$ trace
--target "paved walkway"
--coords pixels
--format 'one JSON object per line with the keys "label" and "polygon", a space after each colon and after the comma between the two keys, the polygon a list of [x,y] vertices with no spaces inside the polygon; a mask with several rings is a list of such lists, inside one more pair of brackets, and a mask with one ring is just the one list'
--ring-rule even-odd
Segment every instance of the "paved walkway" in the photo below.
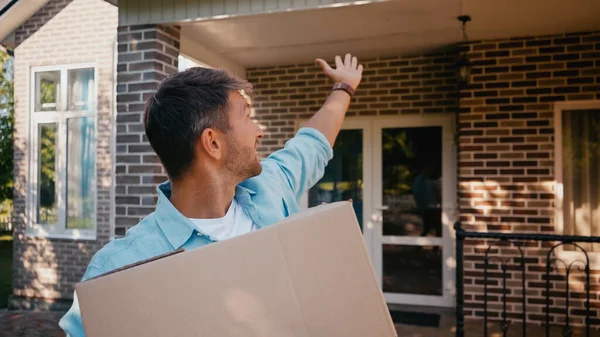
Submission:
{"label": "paved walkway", "polygon": [[63,313],[59,312],[34,312],[12,311],[7,311],[0,308],[0,337],[64,337],[65,335],[57,324]]}
{"label": "paved walkway", "polygon": [[[429,327],[421,327],[405,325],[396,325],[399,337],[428,337],[432,336],[441,337],[455,337],[455,327],[453,323],[452,326],[435,328]],[[483,323],[480,321],[469,322],[468,320],[465,325],[465,337],[484,337],[483,330]],[[536,337],[541,337],[545,336],[545,328],[535,325],[527,326],[527,336]],[[510,326],[507,335],[509,337],[522,337],[521,325]],[[490,325],[487,337],[502,337],[503,335],[497,324],[493,326]],[[564,337],[562,328],[556,327],[551,330],[550,337]],[[585,337],[584,331],[575,329],[571,337]],[[599,337],[600,333],[599,331],[592,330],[590,336]]]}
{"label": "paved walkway", "polygon": [[[456,329],[454,315],[442,315],[439,327],[425,327],[410,325],[406,325],[396,324],[396,328],[398,332],[398,337],[427,337],[431,336],[442,337],[454,337]],[[467,320],[465,323],[465,337],[485,337],[483,331],[483,320]],[[526,335],[530,337],[541,337],[546,336],[545,327],[535,324],[527,325]],[[503,335],[498,322],[488,323],[488,337],[502,337]],[[508,326],[507,337],[522,337],[522,325],[518,324]],[[562,327],[552,326],[550,333],[550,337],[564,337],[563,331]],[[582,329],[574,328],[571,337],[584,337],[586,332]],[[596,337],[600,337],[600,332],[597,327],[593,327],[590,336]]]}
{"label": "paved walkway", "polygon": [[[57,324],[58,320],[62,317],[63,313],[57,312],[42,312],[2,311],[0,308],[0,337],[64,337],[64,334]],[[454,321],[452,315],[442,315],[439,327],[428,327],[400,324],[396,325],[399,337],[428,337],[432,336],[441,337],[454,337],[455,329]],[[466,337],[483,337],[482,326],[482,321],[466,321]],[[546,336],[542,327],[532,325],[528,327],[527,336]],[[490,324],[489,337],[501,337],[502,334],[498,327],[498,324]],[[521,337],[520,325],[510,326],[508,337]],[[551,334],[552,337],[557,336],[563,336],[561,328],[555,328]],[[575,331],[572,336],[579,337],[585,336],[582,331]],[[593,330],[590,336],[600,336],[600,332]]]}

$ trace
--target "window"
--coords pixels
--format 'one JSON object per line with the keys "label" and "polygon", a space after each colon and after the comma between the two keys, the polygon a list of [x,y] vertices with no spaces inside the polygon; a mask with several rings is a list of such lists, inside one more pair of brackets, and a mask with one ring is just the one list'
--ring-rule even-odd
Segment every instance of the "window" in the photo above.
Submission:
{"label": "window", "polygon": [[31,140],[31,172],[28,197],[28,211],[30,221],[29,234],[35,236],[95,239],[96,220],[96,93],[95,67],[91,65],[75,65],[71,66],[41,67],[32,69]]}
{"label": "window", "polygon": [[[556,141],[557,145],[556,158],[556,167],[558,184],[557,197],[557,222],[565,235],[600,236],[600,101],[595,108],[592,103],[584,107],[570,106],[566,105],[561,109],[557,109],[556,118]],[[589,252],[593,251],[600,252],[600,244],[581,244],[581,246]],[[565,245],[564,250],[574,250],[570,245]]]}

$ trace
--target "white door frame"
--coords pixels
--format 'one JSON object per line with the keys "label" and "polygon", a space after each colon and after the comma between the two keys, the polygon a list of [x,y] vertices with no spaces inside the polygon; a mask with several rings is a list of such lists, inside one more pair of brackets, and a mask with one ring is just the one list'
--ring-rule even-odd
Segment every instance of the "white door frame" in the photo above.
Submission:
{"label": "white door frame", "polygon": [[[455,117],[451,114],[433,114],[425,116],[421,115],[394,117],[349,117],[343,122],[342,130],[362,129],[363,136],[363,233],[376,274],[381,287],[383,270],[382,261],[382,244],[437,245],[443,246],[442,273],[443,277],[442,282],[443,296],[384,293],[387,303],[447,307],[452,307],[456,304],[454,299],[455,291],[455,236],[452,227],[457,218],[456,169],[456,154],[454,137],[455,123]],[[442,161],[443,165],[442,180],[442,238],[418,237],[382,236],[382,228],[382,155],[381,132],[382,128],[419,127],[428,126],[437,126],[442,127]],[[299,202],[301,209],[308,208],[308,194],[304,193]],[[297,129],[303,126],[306,121],[297,121]]]}
{"label": "white door frame", "polygon": [[[457,212],[456,180],[454,138],[454,119],[452,115],[433,115],[431,116],[414,116],[391,119],[378,119],[373,121],[373,135],[375,135],[372,150],[374,181],[373,199],[375,224],[372,243],[373,259],[378,279],[382,282],[383,274],[383,256],[382,252],[383,244],[415,245],[420,246],[435,245],[443,247],[442,262],[442,296],[408,294],[384,293],[387,303],[450,307],[454,306],[455,273],[454,244],[454,233],[451,229],[456,220]],[[436,127],[442,127],[442,237],[417,237],[383,236],[382,211],[386,205],[382,205],[382,145],[381,135],[382,129],[389,128]]]}
{"label": "white door frame", "polygon": [[[371,120],[366,118],[347,118],[342,125],[342,130],[362,130],[363,134],[363,141],[362,145],[363,153],[363,217],[362,221],[363,227],[363,234],[368,250],[371,259],[375,254],[372,250],[374,245],[372,243],[375,229],[374,222],[371,215],[373,214],[372,201],[373,181],[372,164],[371,151],[372,127]],[[304,193],[298,202],[301,209],[308,209],[308,193]],[[298,121],[298,128],[302,126],[306,121]]]}

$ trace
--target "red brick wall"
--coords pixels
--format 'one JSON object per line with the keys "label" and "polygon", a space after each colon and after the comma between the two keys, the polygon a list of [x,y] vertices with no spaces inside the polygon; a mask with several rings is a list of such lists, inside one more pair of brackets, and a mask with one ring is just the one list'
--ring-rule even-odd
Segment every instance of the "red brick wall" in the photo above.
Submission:
{"label": "red brick wall", "polygon": [[[455,113],[457,102],[456,82],[453,63],[455,58],[453,53],[440,53],[434,55],[393,58],[361,61],[365,68],[363,80],[347,114],[348,117],[362,116],[395,115],[399,117],[410,114]],[[319,67],[313,64],[271,68],[249,69],[246,76],[255,87],[255,97],[254,101],[255,117],[265,130],[265,138],[261,141],[259,150],[262,155],[266,155],[282,147],[286,141],[294,135],[296,119],[309,119],[322,106],[334,83],[324,75]]]}
{"label": "red brick wall", "polygon": [[[579,34],[480,42],[469,45],[469,55],[475,64],[469,87],[461,90],[459,126],[460,139],[459,184],[460,219],[467,230],[545,233],[555,233],[554,208],[555,194],[553,120],[554,103],[560,101],[600,99],[600,33]],[[544,320],[543,312],[545,289],[545,258],[549,245],[531,244],[526,248],[528,301],[528,320]],[[465,276],[466,306],[468,315],[481,315],[483,303],[483,254],[488,242],[467,240],[465,251]],[[520,318],[520,273],[510,268],[508,282],[508,308],[512,318]],[[557,323],[564,320],[563,312],[565,279],[557,274],[551,283],[553,318]],[[500,271],[496,269],[489,284],[491,291],[490,315],[499,317],[501,284]],[[583,304],[580,287],[575,287],[571,302],[573,319],[581,324]],[[599,306],[600,272],[592,271],[592,306],[595,317]],[[502,248],[498,253],[505,257],[518,256],[516,248]]]}

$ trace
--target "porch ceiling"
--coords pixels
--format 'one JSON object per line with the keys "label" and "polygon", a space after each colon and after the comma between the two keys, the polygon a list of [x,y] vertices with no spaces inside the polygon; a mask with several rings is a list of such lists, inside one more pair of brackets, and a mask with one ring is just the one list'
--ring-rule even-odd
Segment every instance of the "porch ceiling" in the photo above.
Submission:
{"label": "porch ceiling", "polygon": [[426,51],[445,47],[461,40],[460,24],[455,17],[468,13],[473,19],[466,28],[470,40],[482,40],[600,30],[600,0],[432,0],[392,0],[388,1],[363,1],[341,6],[267,14],[252,15],[182,23],[182,35],[210,49],[215,53],[244,67],[252,67],[312,62],[316,56],[331,60],[335,54],[351,52],[363,58],[381,57]]}

